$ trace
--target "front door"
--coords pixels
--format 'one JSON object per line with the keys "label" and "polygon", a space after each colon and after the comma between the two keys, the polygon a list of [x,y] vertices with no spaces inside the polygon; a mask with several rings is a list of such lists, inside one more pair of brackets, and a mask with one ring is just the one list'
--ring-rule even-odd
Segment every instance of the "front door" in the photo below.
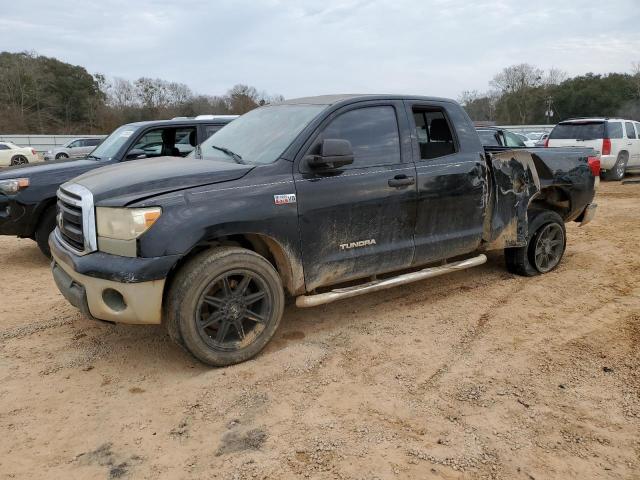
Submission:
{"label": "front door", "polygon": [[[414,251],[413,236],[415,221],[415,202],[416,198],[415,167],[410,157],[411,152],[408,131],[408,124],[402,102],[368,102],[336,111],[327,118],[308,142],[298,161],[295,176],[301,245],[306,285],[308,291],[323,286],[411,266]],[[328,174],[313,171],[304,160],[305,155],[316,153],[323,139],[344,139],[350,141],[354,154],[354,162]]]}
{"label": "front door", "polygon": [[[408,116],[412,120],[414,155],[417,172],[417,214],[415,234],[415,249],[414,265],[420,265],[472,252],[479,246],[482,238],[484,217],[486,206],[487,171],[482,148],[472,124],[461,111],[444,102],[425,103],[418,101],[406,101]],[[453,125],[457,125],[460,130],[456,131]]]}

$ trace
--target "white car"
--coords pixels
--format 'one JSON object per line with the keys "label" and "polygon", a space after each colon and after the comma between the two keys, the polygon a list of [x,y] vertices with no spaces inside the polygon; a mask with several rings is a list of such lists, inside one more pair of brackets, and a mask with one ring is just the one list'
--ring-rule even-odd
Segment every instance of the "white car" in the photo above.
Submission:
{"label": "white car", "polygon": [[0,142],[0,167],[19,165],[30,163],[39,162],[40,160],[36,150],[30,147],[21,147],[10,142]]}
{"label": "white car", "polygon": [[564,121],[555,126],[548,138],[546,146],[551,147],[571,146],[588,147],[593,148],[600,159],[603,178],[613,180],[622,180],[626,172],[640,171],[640,122],[616,118],[581,118]]}

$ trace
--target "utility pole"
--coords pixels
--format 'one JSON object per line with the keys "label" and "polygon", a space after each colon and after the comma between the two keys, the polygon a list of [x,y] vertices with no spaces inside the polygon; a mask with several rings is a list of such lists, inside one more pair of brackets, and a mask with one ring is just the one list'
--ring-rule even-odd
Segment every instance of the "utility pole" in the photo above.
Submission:
{"label": "utility pole", "polygon": [[552,108],[553,106],[553,100],[551,96],[548,96],[546,100],[546,106],[545,111],[546,123],[547,125],[551,124],[551,117],[555,116],[554,115],[554,112]]}

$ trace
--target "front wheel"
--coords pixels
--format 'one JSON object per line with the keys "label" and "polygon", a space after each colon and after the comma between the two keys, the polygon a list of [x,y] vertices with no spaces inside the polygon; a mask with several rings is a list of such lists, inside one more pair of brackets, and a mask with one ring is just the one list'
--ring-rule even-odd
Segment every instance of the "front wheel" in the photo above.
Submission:
{"label": "front wheel", "polygon": [[512,273],[525,276],[533,276],[549,272],[556,268],[562,259],[566,248],[566,232],[563,220],[557,213],[549,210],[529,210],[529,229],[527,245],[522,247],[505,249],[505,258],[507,270]]}
{"label": "front wheel", "polygon": [[43,214],[35,231],[35,239],[40,250],[47,258],[51,259],[51,254],[48,242],[49,236],[56,226],[56,212],[55,205],[47,209]]}
{"label": "front wheel", "polygon": [[248,360],[260,352],[272,338],[279,325],[284,309],[284,291],[278,273],[266,259],[249,250],[235,247],[219,247],[199,254],[184,265],[177,273],[171,284],[165,310],[166,326],[171,337],[186,348],[196,359],[213,366],[225,366]]}

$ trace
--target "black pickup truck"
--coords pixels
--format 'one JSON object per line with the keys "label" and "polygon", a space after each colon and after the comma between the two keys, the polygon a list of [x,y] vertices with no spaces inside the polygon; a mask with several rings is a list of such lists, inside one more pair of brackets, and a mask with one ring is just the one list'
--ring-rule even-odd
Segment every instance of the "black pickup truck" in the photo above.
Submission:
{"label": "black pickup truck", "polygon": [[108,321],[139,324],[165,324],[171,337],[204,363],[221,366],[243,361],[257,354],[273,336],[283,313],[285,294],[295,297],[298,307],[313,306],[482,264],[486,261],[485,250],[504,249],[508,270],[526,276],[549,272],[559,264],[566,247],[565,221],[589,222],[595,213],[594,186],[597,163],[590,149],[485,150],[470,119],[456,102],[444,99],[406,96],[351,95],[304,98],[253,110],[209,138],[190,158],[178,163],[170,159],[143,160],[89,172],[60,187],[58,226],[50,238],[53,277],[64,296],[87,316]]}
{"label": "black pickup truck", "polygon": [[51,161],[44,164],[11,167],[0,171],[0,234],[34,239],[45,256],[50,256],[48,238],[55,227],[56,203],[56,192],[61,184],[85,172],[112,164],[136,159],[163,156],[184,157],[194,150],[197,145],[235,118],[235,116],[210,116],[200,119],[181,119],[139,122],[125,125],[118,128],[84,159],[79,160],[71,159]]}

